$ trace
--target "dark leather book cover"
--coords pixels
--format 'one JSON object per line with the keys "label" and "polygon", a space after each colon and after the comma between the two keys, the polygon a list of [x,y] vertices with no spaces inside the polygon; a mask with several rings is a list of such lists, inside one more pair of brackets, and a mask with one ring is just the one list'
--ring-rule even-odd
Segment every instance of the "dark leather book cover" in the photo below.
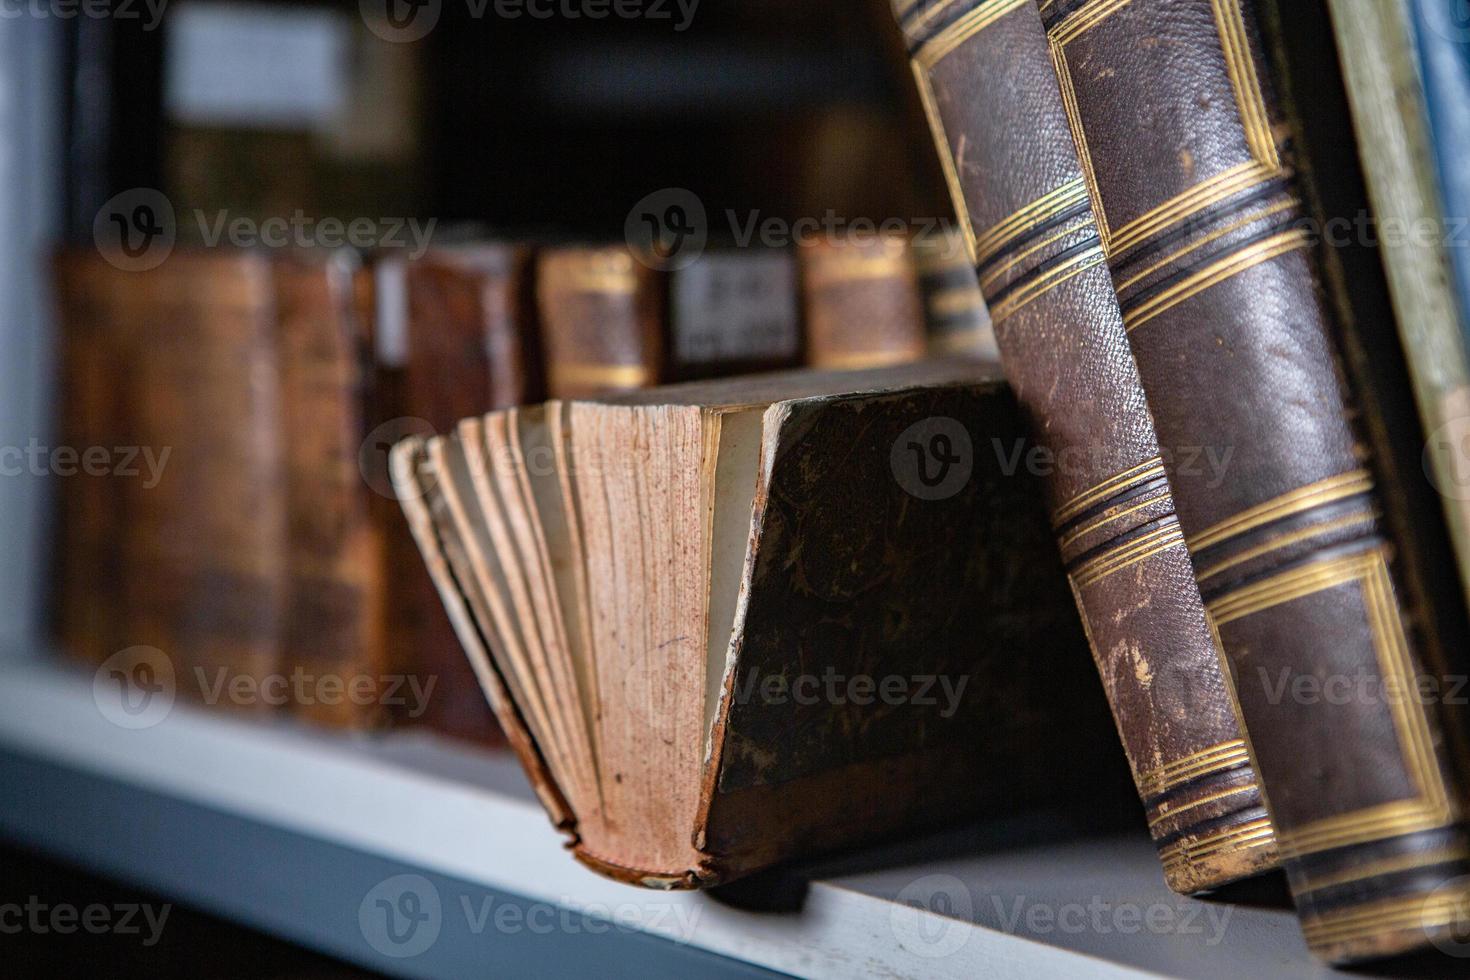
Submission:
{"label": "dark leather book cover", "polygon": [[[1382,492],[1376,457],[1340,357],[1338,328],[1326,316],[1279,105],[1261,50],[1253,5],[1239,0],[1060,0],[1042,4],[1053,58],[1105,255],[1174,485],[1179,516],[1209,615],[1225,656],[1306,938],[1316,954],[1337,963],[1396,953],[1452,939],[1470,891],[1470,855],[1463,826],[1463,724],[1446,697],[1455,678],[1409,564],[1416,551],[1394,535],[1396,495]],[[1219,474],[1188,465],[1191,455],[1211,448],[1230,462]]]}
{"label": "dark leather book cover", "polygon": [[665,281],[661,273],[637,260],[624,244],[595,247],[549,247],[542,252],[538,260],[537,293],[549,396],[560,398],[577,398],[608,391],[637,388],[655,384],[664,376],[667,353],[664,329]]}
{"label": "dark leather book cover", "polygon": [[694,380],[800,366],[802,357],[801,320],[796,259],[791,250],[771,248],[708,250],[693,262],[670,272],[668,310],[669,358],[668,381]]}
{"label": "dark leather book cover", "polygon": [[[87,334],[105,333],[105,343],[70,369],[96,378],[97,356],[108,357],[103,403],[122,407],[121,414],[76,434],[135,451],[129,464],[119,459],[106,492],[115,496],[99,534],[85,533],[103,543],[102,560],[111,579],[102,591],[90,647],[106,655],[136,646],[156,647],[169,659],[179,694],[225,709],[271,710],[264,697],[232,698],[232,684],[246,677],[254,690],[280,670],[286,589],[285,536],[285,483],[272,284],[267,260],[240,252],[177,252],[149,271],[124,271],[97,253],[70,252],[62,261],[60,281],[63,333],[85,343]],[[77,482],[84,499],[94,495]]]}
{"label": "dark leather book cover", "polygon": [[382,531],[375,521],[359,468],[359,450],[366,430],[364,412],[371,378],[364,355],[368,339],[353,312],[351,291],[357,260],[346,253],[301,253],[276,255],[271,263],[280,363],[281,418],[286,460],[287,535],[286,539],[287,587],[283,657],[287,676],[300,669],[307,696],[290,701],[289,710],[311,721],[337,727],[374,727],[387,720],[384,699],[391,670],[385,635],[388,575]]}
{"label": "dark leather book cover", "polygon": [[1204,613],[1150,415],[1106,267],[1040,19],[1028,2],[972,2],[910,5],[901,21],[913,52],[915,72],[993,324],[1003,365],[1037,441],[992,447],[1019,467],[1040,467],[1056,536],[1169,885],[1182,893],[1205,889],[1263,870],[1274,863],[1273,835]]}
{"label": "dark leather book cover", "polygon": [[897,235],[855,234],[802,243],[798,250],[802,268],[808,365],[817,368],[846,370],[878,367],[915,360],[926,354],[925,321],[913,256],[908,239]]}
{"label": "dark leather book cover", "polygon": [[[1023,415],[1003,385],[990,382],[794,400],[766,411],[766,444],[773,447],[757,484],[743,616],[712,741],[718,747],[706,773],[706,809],[696,839],[715,874],[730,877],[782,859],[950,823],[967,816],[1090,799],[1100,813],[1127,799],[1124,763],[1109,740],[1076,738],[1078,732],[1105,730],[1109,712],[1092,670],[1034,476],[1008,471],[987,444],[1022,437]],[[773,678],[881,676],[932,675],[964,693],[951,709],[942,703],[865,707],[843,700],[767,697]],[[932,489],[894,477],[909,463],[925,467],[936,460],[934,435],[962,432],[970,439],[947,443],[969,476],[952,496],[956,470]],[[1067,755],[1069,778],[1059,783],[1047,775],[1053,761]],[[994,367],[976,367],[976,375],[995,377]]]}

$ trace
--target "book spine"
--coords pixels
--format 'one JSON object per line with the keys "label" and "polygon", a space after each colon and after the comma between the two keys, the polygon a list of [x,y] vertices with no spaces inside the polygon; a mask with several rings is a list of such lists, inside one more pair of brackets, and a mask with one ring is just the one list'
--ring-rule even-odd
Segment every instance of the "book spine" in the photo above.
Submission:
{"label": "book spine", "polygon": [[[386,440],[407,432],[450,432],[460,418],[484,411],[492,397],[493,372],[488,358],[487,293],[499,294],[500,282],[473,266],[448,262],[442,254],[432,251],[416,262],[399,255],[384,255],[373,264],[369,284],[359,283],[357,304],[365,321],[372,324],[373,346],[377,360],[374,439],[382,439],[370,455],[377,465],[386,464]],[[454,737],[482,744],[502,744],[502,733],[463,654],[434,585],[417,556],[417,546],[395,502],[381,496],[374,499],[375,514],[383,533],[387,568],[393,584],[389,594],[387,637],[390,661],[427,691],[425,703],[396,713],[394,722],[423,726]],[[517,374],[516,364],[502,366],[507,375]]]}
{"label": "book spine", "polygon": [[805,242],[799,248],[804,290],[808,363],[815,368],[847,370],[871,368],[917,360],[926,354],[925,323],[911,247],[906,237],[873,234]]}
{"label": "book spine", "polygon": [[[1308,945],[1325,960],[1344,962],[1450,941],[1470,894],[1470,852],[1459,818],[1463,796],[1445,747],[1441,700],[1422,696],[1426,682],[1448,684],[1439,650],[1419,631],[1394,566],[1401,553],[1384,523],[1381,500],[1318,289],[1303,212],[1280,133],[1286,133],[1261,55],[1253,8],[1239,0],[1044,0],[1042,6],[1053,62],[1130,343],[1154,413],[1201,592],[1226,660]],[[1208,452],[1229,463],[1212,472],[1195,465]]]}
{"label": "book spine", "polygon": [[993,361],[1000,357],[990,316],[963,236],[956,231],[917,237],[914,242],[915,255],[924,307],[928,351],[931,356],[962,355]]}
{"label": "book spine", "polygon": [[707,251],[691,264],[670,273],[669,325],[670,341],[669,381],[683,381],[799,367],[801,363],[801,327],[795,254],[786,249],[760,248]]}
{"label": "book spine", "polygon": [[645,387],[660,382],[666,357],[663,332],[664,280],[658,272],[636,260],[624,246],[596,248],[552,248],[542,253],[537,275],[537,296],[547,368],[548,391],[551,398],[582,398],[605,392]]}
{"label": "book spine", "polygon": [[[120,529],[125,526],[122,505],[125,496],[117,492],[114,477],[82,471],[58,483],[56,520],[55,607],[57,638],[64,652],[96,665],[126,646],[120,592],[123,571]],[[115,377],[123,352],[101,289],[102,269],[94,256],[68,250],[57,254],[54,269],[60,329],[59,348],[60,444],[85,452],[88,447],[121,445],[128,442],[121,385]]]}
{"label": "book spine", "polygon": [[1274,863],[1273,834],[1197,590],[1145,397],[1128,346],[1040,19],[1028,0],[970,0],[939,4],[898,4],[919,86],[994,329],[1004,370],[1032,424],[1038,446],[995,447],[1021,465],[1043,469],[1057,539],[1169,885],[1181,893],[1202,890],[1261,871]]}
{"label": "book spine", "polygon": [[[277,347],[269,266],[259,255],[178,251],[152,272],[112,272],[105,300],[112,329],[129,339],[118,373],[129,403],[130,439],[146,453],[169,454],[154,479],[129,479],[121,489],[125,521],[118,530],[125,553],[121,595],[127,642],[155,647],[173,659],[179,691],[223,710],[269,711],[270,680],[280,674],[286,583],[286,507]],[[235,682],[248,678],[256,695],[237,700]]]}
{"label": "book spine", "polygon": [[279,257],[272,264],[281,370],[281,410],[284,434],[287,511],[287,590],[283,655],[288,676],[299,668],[316,693],[326,691],[325,681],[346,695],[302,698],[290,706],[293,712],[316,723],[347,728],[373,727],[384,720],[383,685],[388,683],[382,538],[373,521],[359,469],[359,448],[364,434],[363,391],[369,380],[364,375],[358,334],[349,310],[353,266],[346,255]]}

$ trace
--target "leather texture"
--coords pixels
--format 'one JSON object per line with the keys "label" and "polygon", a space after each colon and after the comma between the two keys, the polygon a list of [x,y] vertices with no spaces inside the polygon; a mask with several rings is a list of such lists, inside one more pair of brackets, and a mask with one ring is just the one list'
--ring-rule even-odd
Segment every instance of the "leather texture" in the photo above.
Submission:
{"label": "leather texture", "polygon": [[[520,404],[542,395],[529,250],[516,244],[486,243],[432,249],[419,259],[407,262],[404,271],[407,312],[403,365],[383,371],[381,418],[406,417],[422,419],[438,433],[450,432],[459,419],[488,409]],[[422,721],[436,730],[476,742],[498,744],[502,735],[459,644],[433,585],[417,557],[417,550],[394,501],[379,498],[395,580],[391,601],[389,638],[394,662],[438,680]]]}
{"label": "leather texture", "polygon": [[561,247],[544,250],[538,264],[537,291],[550,397],[574,399],[611,391],[645,387],[658,383],[664,373],[666,360],[664,333],[664,280],[660,273],[634,258],[625,245],[598,247]]}
{"label": "leather texture", "polygon": [[[1129,338],[1154,415],[1201,592],[1224,652],[1307,941],[1317,955],[1337,963],[1400,952],[1450,937],[1467,897],[1466,841],[1458,822],[1463,789],[1455,783],[1436,700],[1419,695],[1421,679],[1450,684],[1432,665],[1445,662],[1416,624],[1421,617],[1406,599],[1384,505],[1324,308],[1279,113],[1249,0],[1042,0],[1053,58]],[[1216,474],[1185,463],[1202,451],[1230,461]]]}
{"label": "leather texture", "polygon": [[[238,252],[179,250],[148,272],[123,271],[94,251],[72,250],[61,254],[56,267],[67,384],[101,383],[95,391],[63,391],[68,437],[85,438],[74,450],[106,446],[117,469],[97,476],[80,471],[62,482],[62,514],[106,521],[100,526],[61,530],[63,546],[97,544],[96,566],[63,583],[63,617],[96,602],[96,611],[61,629],[63,640],[80,637],[79,653],[95,660],[135,646],[152,646],[168,657],[180,697],[209,700],[220,710],[269,711],[266,699],[211,698],[212,685],[246,676],[258,685],[280,670],[286,596],[284,459],[270,269],[264,257]],[[134,446],[160,463],[151,476],[143,454],[123,452]]]}
{"label": "leather texture", "polygon": [[926,351],[924,314],[910,244],[906,238],[878,234],[856,235],[804,242],[798,249],[802,270],[809,367],[844,370],[870,368],[916,360]]}
{"label": "leather texture", "polygon": [[364,390],[370,381],[364,370],[365,331],[352,312],[351,291],[356,259],[347,253],[305,252],[275,256],[270,265],[279,344],[281,409],[285,463],[287,592],[283,644],[284,674],[300,670],[318,683],[334,677],[352,697],[292,698],[288,710],[317,723],[340,727],[373,727],[384,721],[384,677],[390,670],[384,637],[387,573],[382,528],[374,522],[357,460],[365,431]]}
{"label": "leather texture", "polygon": [[1027,414],[1035,441],[1015,463],[1042,468],[1056,535],[1169,884],[1181,893],[1207,889],[1260,871],[1274,864],[1273,836],[1195,583],[1149,410],[1126,337],[1040,18],[1028,1],[969,1],[910,5],[901,20],[913,54],[914,69],[990,313],[1006,374]]}

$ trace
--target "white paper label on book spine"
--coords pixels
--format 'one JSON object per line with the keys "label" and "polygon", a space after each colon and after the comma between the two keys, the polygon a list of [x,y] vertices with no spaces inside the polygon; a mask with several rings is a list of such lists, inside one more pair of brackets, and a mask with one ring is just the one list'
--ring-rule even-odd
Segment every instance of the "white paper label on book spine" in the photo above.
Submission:
{"label": "white paper label on book spine", "polygon": [[374,276],[376,317],[375,343],[378,363],[383,366],[393,368],[406,366],[408,358],[409,303],[405,261],[398,258],[386,258],[377,263]]}
{"label": "white paper label on book spine", "polygon": [[706,252],[698,261],[672,275],[671,296],[673,336],[676,360],[686,364],[737,361],[773,361],[794,358],[799,348],[799,321],[794,257],[784,251]]}

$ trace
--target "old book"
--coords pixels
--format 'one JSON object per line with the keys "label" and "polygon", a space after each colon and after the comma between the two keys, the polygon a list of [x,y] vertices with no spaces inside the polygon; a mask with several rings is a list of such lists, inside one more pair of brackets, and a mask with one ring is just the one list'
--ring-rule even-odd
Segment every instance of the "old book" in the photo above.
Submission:
{"label": "old book", "polygon": [[1016,463],[1041,468],[1055,532],[1169,885],[1182,893],[1210,888],[1274,865],[1273,834],[1205,617],[1153,426],[1106,268],[1040,18],[1029,3],[963,2],[937,6],[899,4],[919,86],[995,331],[1003,366],[1038,442],[1013,448]]}
{"label": "old book", "polygon": [[376,254],[356,284],[358,315],[373,326],[374,388],[370,417],[372,424],[362,455],[374,518],[384,538],[385,566],[393,584],[387,601],[386,660],[409,678],[408,689],[419,691],[414,703],[395,706],[390,721],[423,725],[454,737],[484,744],[499,744],[504,741],[456,638],[402,516],[388,473],[388,449],[405,434],[449,431],[463,415],[541,393],[541,378],[533,368],[535,345],[526,252],[517,246],[489,243],[433,249],[414,261],[395,251]]}
{"label": "old book", "polygon": [[[99,555],[112,579],[102,584],[97,616],[79,628],[93,656],[138,646],[155,647],[167,657],[180,695],[246,710],[267,710],[260,684],[280,670],[286,587],[285,537],[285,455],[283,451],[271,273],[265,258],[242,253],[177,251],[150,272],[124,271],[101,254],[67,253],[58,266],[64,336],[106,334],[104,345],[70,369],[83,385],[100,369],[95,357],[109,358],[101,401],[124,409],[115,419],[92,419],[78,435],[129,454],[115,459],[107,492],[114,496],[97,539],[104,539]],[[93,490],[79,481],[82,512],[100,513]],[[68,611],[87,600],[71,595],[63,604]],[[237,681],[248,696],[233,695]]]}
{"label": "old book", "polygon": [[[393,475],[420,546],[480,679],[550,814],[582,862],[609,876],[654,888],[698,887],[727,881],[789,857],[952,820],[988,805],[1013,805],[1051,795],[1074,801],[1117,767],[1103,741],[1076,737],[1107,718],[1030,476],[1004,472],[995,455],[975,449],[1021,431],[1013,399],[983,366],[952,360],[849,375],[798,372],[667,387],[591,401],[559,401],[467,419],[452,436],[408,439],[393,450]],[[1049,779],[1047,762],[1064,751],[1077,781]]]}
{"label": "old book", "polygon": [[1428,435],[1424,449],[1456,545],[1461,582],[1470,590],[1470,457],[1465,437],[1470,436],[1470,365],[1454,267],[1457,253],[1470,243],[1470,236],[1457,241],[1455,213],[1442,204],[1435,165],[1435,142],[1430,124],[1428,98],[1416,54],[1416,18],[1411,0],[1393,0],[1371,6],[1333,1],[1329,20],[1337,40],[1333,53],[1339,57],[1353,124],[1361,137],[1357,147],[1376,225],[1374,237],[1390,287],[1393,317],[1401,334],[1417,401]]}
{"label": "old book", "polygon": [[[57,482],[53,582],[53,625],[63,651],[96,665],[126,646],[125,609],[120,598],[124,556],[118,529],[125,525],[121,479],[117,474],[94,466]],[[128,433],[127,396],[123,382],[123,337],[113,326],[112,295],[122,281],[120,272],[104,264],[96,252],[66,249],[56,253],[53,270],[58,312],[58,424],[60,444],[86,452],[93,447],[104,447],[110,459],[117,446],[137,444]]]}
{"label": "old book", "polygon": [[691,263],[669,272],[668,330],[670,352],[667,381],[685,381],[797,367],[802,363],[801,324],[796,257],[790,250],[773,248],[708,250]]}
{"label": "old book", "polygon": [[383,530],[375,520],[358,463],[372,381],[367,332],[354,313],[352,291],[358,259],[348,252],[291,252],[271,259],[280,371],[280,411],[285,460],[287,586],[282,657],[286,676],[301,678],[288,709],[314,722],[340,727],[373,727],[386,721],[388,675],[392,669],[386,641],[387,570]]}
{"label": "old book", "polygon": [[801,258],[808,362],[812,367],[841,370],[871,368],[916,360],[926,354],[925,321],[910,242],[900,235],[854,234],[845,237],[825,238],[802,244],[798,251]]}
{"label": "old book", "polygon": [[[1045,4],[1044,20],[1099,234],[1174,487],[1180,523],[1226,664],[1308,944],[1318,956],[1341,963],[1451,940],[1470,891],[1470,854],[1463,826],[1463,720],[1443,696],[1421,696],[1426,687],[1445,693],[1463,671],[1449,665],[1459,640],[1443,637],[1398,517],[1398,494],[1382,493],[1384,454],[1373,455],[1376,421],[1360,425],[1363,394],[1348,377],[1322,299],[1273,81],[1262,56],[1253,6],[1234,0],[1102,0]],[[1231,460],[1220,474],[1188,464],[1210,447]]]}
{"label": "old book", "polygon": [[913,246],[924,310],[928,351],[933,356],[962,355],[995,361],[1000,355],[990,314],[963,235],[954,229],[914,237]]}
{"label": "old book", "polygon": [[571,398],[656,384],[664,373],[666,360],[664,325],[665,282],[660,272],[636,259],[624,244],[595,247],[568,246],[545,248],[538,261],[537,290],[542,341],[546,359],[548,392],[552,397]]}

